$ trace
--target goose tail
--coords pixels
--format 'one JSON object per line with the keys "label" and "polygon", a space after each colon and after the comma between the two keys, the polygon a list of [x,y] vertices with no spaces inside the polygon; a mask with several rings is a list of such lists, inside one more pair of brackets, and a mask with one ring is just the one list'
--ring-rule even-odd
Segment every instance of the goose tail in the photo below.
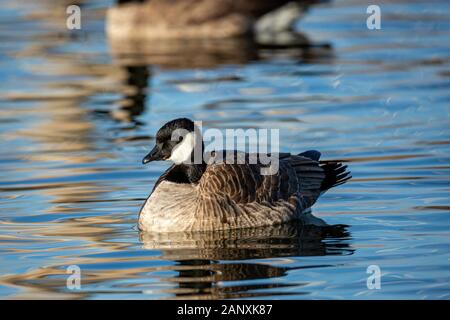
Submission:
{"label": "goose tail", "polygon": [[347,171],[347,165],[343,165],[342,161],[320,161],[320,166],[325,172],[325,178],[321,185],[321,191],[324,192],[329,189],[337,186],[343,184],[352,178],[349,171]]}

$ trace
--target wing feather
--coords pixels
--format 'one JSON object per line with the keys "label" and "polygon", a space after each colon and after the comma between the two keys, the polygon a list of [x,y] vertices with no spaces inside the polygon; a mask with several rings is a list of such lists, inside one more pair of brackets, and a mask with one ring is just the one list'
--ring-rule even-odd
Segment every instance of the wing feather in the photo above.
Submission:
{"label": "wing feather", "polygon": [[[246,163],[242,164],[228,164],[223,162],[209,165],[200,180],[198,188],[200,194],[204,196],[201,201],[213,202],[208,206],[213,211],[220,212],[220,216],[225,219],[231,215],[237,218],[247,219],[249,224],[257,217],[250,214],[252,210],[260,212],[258,219],[266,216],[271,219],[284,219],[294,213],[300,213],[312,206],[324,190],[324,186],[332,186],[345,182],[348,178],[344,166],[328,163],[324,164],[305,156],[297,155],[280,154],[278,173],[271,175],[261,175],[263,165]],[[318,158],[319,154],[313,153],[314,157]]]}

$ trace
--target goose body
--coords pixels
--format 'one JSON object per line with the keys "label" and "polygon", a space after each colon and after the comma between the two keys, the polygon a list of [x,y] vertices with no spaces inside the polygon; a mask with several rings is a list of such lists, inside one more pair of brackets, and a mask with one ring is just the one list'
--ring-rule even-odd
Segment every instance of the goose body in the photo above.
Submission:
{"label": "goose body", "polygon": [[[244,1],[228,0],[149,0],[145,1],[119,0],[116,5],[108,9],[106,19],[106,30],[109,37],[123,39],[185,39],[200,38],[213,39],[243,36],[254,31],[257,20],[264,15],[277,9],[291,2],[293,0],[248,0]],[[266,28],[268,23],[276,28],[282,25],[286,25],[290,28],[294,21],[309,4],[315,1],[307,0],[296,0],[286,10],[287,14],[283,14],[280,19],[263,23],[262,28]]]}
{"label": "goose body", "polygon": [[[316,151],[309,151],[296,155],[286,153],[278,155],[278,170],[273,174],[265,175],[261,173],[265,165],[249,161],[250,155],[245,153],[232,151],[234,160],[231,164],[228,157],[222,157],[227,161],[214,161],[210,164],[190,165],[180,162],[173,164],[157,181],[153,190],[141,209],[139,216],[139,228],[144,231],[161,232],[190,231],[205,231],[256,227],[280,224],[294,220],[301,220],[304,224],[325,225],[325,222],[311,214],[309,209],[323,192],[350,179],[345,166],[338,162],[319,162],[320,153]],[[184,140],[164,152],[160,145],[167,145],[163,137],[151,153],[144,159],[144,163],[157,159],[173,158],[179,160],[181,151],[188,155],[192,150],[184,146],[192,144],[186,136]],[[172,131],[173,121],[165,125],[160,131]]]}

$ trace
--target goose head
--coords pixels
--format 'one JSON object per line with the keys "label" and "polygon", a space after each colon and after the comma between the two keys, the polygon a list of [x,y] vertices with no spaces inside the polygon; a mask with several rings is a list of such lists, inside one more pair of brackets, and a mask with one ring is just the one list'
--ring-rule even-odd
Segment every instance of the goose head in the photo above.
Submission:
{"label": "goose head", "polygon": [[[196,146],[202,146],[203,144],[201,136],[198,129],[192,120],[185,118],[179,118],[168,122],[159,129],[156,135],[156,144],[150,152],[143,158],[142,163],[145,164],[154,161],[171,161],[177,164],[188,163],[192,163],[194,159],[194,153],[196,149]],[[201,147],[199,151],[203,152]]]}

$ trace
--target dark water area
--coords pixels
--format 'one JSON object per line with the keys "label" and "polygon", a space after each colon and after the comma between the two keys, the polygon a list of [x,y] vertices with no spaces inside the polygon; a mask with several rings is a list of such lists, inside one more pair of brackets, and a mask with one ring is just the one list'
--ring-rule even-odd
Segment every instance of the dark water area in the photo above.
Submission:
{"label": "dark water area", "polygon": [[[450,5],[449,1],[381,1],[382,30],[368,30],[366,9],[371,3],[364,1],[336,1],[313,6],[295,26],[303,39],[300,44],[283,46],[246,40],[197,41],[141,43],[108,41],[104,31],[104,15],[110,1],[77,1],[82,9],[82,30],[66,29],[66,1],[1,1],[0,14],[0,244],[0,297],[4,299],[32,298],[91,299],[242,298],[291,299],[450,299],[450,129]],[[321,150],[324,159],[346,159],[354,179],[322,196],[313,208],[312,213],[331,224],[348,225],[323,230],[294,224],[274,227],[210,233],[140,234],[136,227],[138,210],[167,164],[142,165],[140,161],[153,144],[155,131],[168,120],[184,116],[203,121],[204,128],[280,128],[280,151],[299,152],[310,149]],[[81,269],[81,289],[71,290],[66,286],[67,266],[76,265]],[[381,271],[381,289],[367,288],[368,267],[375,264]]]}

